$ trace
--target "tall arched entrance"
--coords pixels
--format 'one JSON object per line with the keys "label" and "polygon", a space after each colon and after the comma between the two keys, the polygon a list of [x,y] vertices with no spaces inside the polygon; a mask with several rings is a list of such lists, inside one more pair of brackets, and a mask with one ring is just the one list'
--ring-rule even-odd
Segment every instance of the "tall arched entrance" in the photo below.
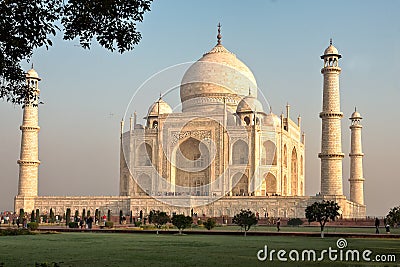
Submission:
{"label": "tall arched entrance", "polygon": [[175,151],[174,160],[175,165],[171,167],[174,168],[176,190],[186,194],[201,196],[202,195],[208,195],[208,186],[210,182],[210,155],[209,150],[204,142],[202,142],[197,139],[191,137],[180,143]]}

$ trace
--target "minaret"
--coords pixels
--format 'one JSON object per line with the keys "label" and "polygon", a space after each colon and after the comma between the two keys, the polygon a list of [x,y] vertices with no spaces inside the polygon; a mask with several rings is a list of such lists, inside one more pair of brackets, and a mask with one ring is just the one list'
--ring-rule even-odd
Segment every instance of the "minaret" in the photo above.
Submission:
{"label": "minaret", "polygon": [[340,110],[339,77],[341,69],[338,65],[338,62],[341,57],[337,50],[332,44],[332,40],[330,40],[330,44],[321,57],[324,61],[324,67],[320,70],[324,77],[323,90],[323,104],[322,111],[319,115],[322,120],[322,129],[321,152],[318,157],[321,159],[321,195],[343,195],[342,180],[342,160],[344,156],[341,147],[341,119],[344,115]]}
{"label": "minaret", "polygon": [[351,133],[351,150],[349,155],[350,157],[350,200],[356,203],[364,205],[364,191],[363,186],[364,182],[363,171],[363,166],[362,159],[364,154],[362,152],[361,134],[362,126],[360,123],[362,118],[359,112],[355,110],[349,119],[351,120],[351,127],[350,125]]}
{"label": "minaret", "polygon": [[23,122],[20,128],[22,132],[21,145],[20,158],[17,162],[19,165],[19,176],[18,195],[16,198],[15,209],[23,208],[29,212],[34,209],[34,199],[38,194],[38,169],[40,162],[38,158],[38,136],[40,128],[38,125],[38,97],[40,92],[38,82],[41,80],[36,72],[33,68],[26,73],[26,81],[28,90],[30,90],[29,96],[26,97],[23,108]]}

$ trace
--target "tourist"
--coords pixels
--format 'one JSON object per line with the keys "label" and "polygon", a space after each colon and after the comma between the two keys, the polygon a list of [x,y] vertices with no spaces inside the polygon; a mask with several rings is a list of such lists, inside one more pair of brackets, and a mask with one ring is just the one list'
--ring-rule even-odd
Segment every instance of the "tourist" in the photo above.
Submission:
{"label": "tourist", "polygon": [[387,223],[385,227],[386,229],[386,234],[390,234],[390,225],[388,224]]}
{"label": "tourist", "polygon": [[379,234],[379,229],[380,221],[376,216],[375,221],[376,234]]}
{"label": "tourist", "polygon": [[87,223],[88,229],[92,229],[93,219],[91,215],[87,220]]}
{"label": "tourist", "polygon": [[276,223],[277,227],[277,230],[279,233],[280,229],[280,218],[278,218]]}

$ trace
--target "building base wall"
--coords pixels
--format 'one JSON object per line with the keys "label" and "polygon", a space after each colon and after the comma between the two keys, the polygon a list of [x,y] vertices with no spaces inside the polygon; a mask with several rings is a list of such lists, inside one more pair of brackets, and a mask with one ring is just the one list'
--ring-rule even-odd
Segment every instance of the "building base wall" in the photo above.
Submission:
{"label": "building base wall", "polygon": [[[57,214],[64,214],[69,207],[73,213],[76,209],[80,212],[84,209],[92,214],[98,209],[102,214],[106,214],[110,209],[113,215],[118,215],[121,209],[125,215],[130,215],[131,210],[133,216],[139,216],[141,210],[145,216],[152,210],[159,210],[167,212],[169,214],[182,214],[190,215],[192,212],[202,216],[218,217],[223,216],[232,217],[243,209],[249,209],[257,213],[261,216],[288,218],[304,218],[306,207],[317,201],[328,200],[333,200],[337,202],[341,208],[342,218],[364,218],[366,215],[366,209],[365,205],[361,205],[347,200],[345,196],[313,196],[291,197],[273,196],[269,197],[239,196],[227,196],[213,202],[207,197],[181,197],[177,196],[153,198],[149,196],[132,197],[126,196],[41,196],[32,198],[20,197],[15,197],[15,211],[18,212],[21,207],[27,212],[31,212],[32,210],[39,209],[41,214],[49,214],[51,209]],[[189,203],[188,205],[182,206],[173,206],[165,203],[171,203],[173,199],[174,203]],[[200,203],[210,203],[203,205]]]}

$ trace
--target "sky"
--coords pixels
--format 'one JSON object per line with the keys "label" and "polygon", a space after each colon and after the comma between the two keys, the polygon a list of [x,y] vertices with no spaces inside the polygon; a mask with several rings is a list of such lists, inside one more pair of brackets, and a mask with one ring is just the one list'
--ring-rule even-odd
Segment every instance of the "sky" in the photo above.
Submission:
{"label": "sky", "polygon": [[[322,106],[322,61],[319,57],[328,45],[330,37],[343,58],[339,62],[342,69],[340,80],[342,120],[342,149],[346,156],[343,162],[343,182],[345,195],[349,196],[349,161],[350,141],[349,118],[355,107],[362,114],[365,190],[367,216],[385,215],[391,207],[400,205],[399,193],[400,177],[396,168],[398,160],[400,125],[397,121],[400,92],[400,16],[400,1],[228,1],[192,1],[177,0],[173,1],[154,1],[151,12],[145,15],[144,22],[137,25],[143,37],[140,43],[133,51],[122,54],[112,53],[102,48],[94,41],[90,50],[80,49],[78,41],[63,41],[60,31],[53,40],[53,47],[35,49],[32,61],[42,80],[40,84],[42,105],[40,106],[39,195],[119,195],[119,121],[124,117],[130,100],[138,88],[152,75],[174,65],[195,61],[216,44],[217,24],[221,23],[222,43],[252,70],[260,89],[277,115],[284,111],[287,103],[291,104],[291,118],[296,121],[298,115],[302,116],[302,128],[306,135],[306,195],[313,195],[320,191],[320,161],[318,157],[320,150],[321,122],[318,115]],[[18,184],[18,164],[21,133],[19,129],[22,119],[21,107],[0,101],[0,210],[12,210]],[[145,117],[148,108],[161,92],[166,92],[162,80],[163,76],[157,76],[161,78],[143,93],[135,95],[128,112],[136,109],[139,118]],[[165,97],[173,107],[179,104],[179,96],[176,92]],[[180,70],[168,76],[172,83],[180,81],[184,72]],[[31,63],[23,62],[24,68],[29,69]]]}

